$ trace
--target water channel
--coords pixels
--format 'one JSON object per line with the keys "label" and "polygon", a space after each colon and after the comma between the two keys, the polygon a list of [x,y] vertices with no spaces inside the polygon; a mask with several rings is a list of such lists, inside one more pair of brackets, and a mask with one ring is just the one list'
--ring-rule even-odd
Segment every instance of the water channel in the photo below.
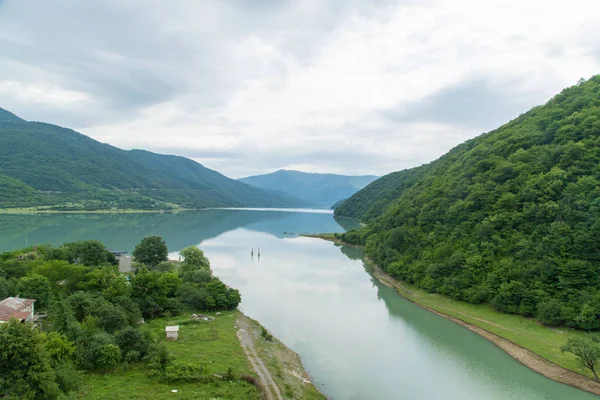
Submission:
{"label": "water channel", "polygon": [[[22,247],[27,244],[60,243],[86,239],[98,239],[114,250],[129,251],[146,235],[157,234],[165,239],[173,257],[184,247],[198,245],[210,259],[214,272],[227,283],[240,289],[243,300],[240,307],[247,315],[258,320],[280,339],[299,354],[318,389],[332,399],[363,400],[367,399],[530,400],[585,400],[598,399],[594,395],[557,383],[526,368],[491,343],[468,330],[412,304],[375,280],[362,262],[360,250],[336,246],[330,242],[297,236],[298,233],[339,232],[356,227],[357,223],[351,220],[337,220],[328,212],[260,210],[209,210],[176,214],[77,214],[0,216],[0,252]],[[256,254],[259,247],[261,254],[260,260]]]}

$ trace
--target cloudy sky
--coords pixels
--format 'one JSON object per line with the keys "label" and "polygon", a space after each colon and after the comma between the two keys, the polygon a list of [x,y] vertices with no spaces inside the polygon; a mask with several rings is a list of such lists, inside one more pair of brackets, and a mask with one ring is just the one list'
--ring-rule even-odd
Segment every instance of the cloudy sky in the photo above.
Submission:
{"label": "cloudy sky", "polygon": [[0,0],[0,105],[26,119],[49,122],[70,127],[96,139],[125,149],[136,148],[186,156],[234,178],[281,168],[353,174],[383,174],[431,161],[465,140],[492,129],[552,97],[563,88],[600,72],[600,1],[596,0],[246,0]]}

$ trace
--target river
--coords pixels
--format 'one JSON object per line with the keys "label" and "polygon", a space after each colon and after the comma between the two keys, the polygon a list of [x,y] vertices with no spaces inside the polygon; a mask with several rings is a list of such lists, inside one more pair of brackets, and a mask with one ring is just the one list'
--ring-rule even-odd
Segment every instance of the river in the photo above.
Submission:
{"label": "river", "polygon": [[[598,397],[550,380],[526,368],[491,343],[463,327],[415,306],[375,280],[362,263],[360,250],[342,247],[317,239],[298,237],[297,233],[340,232],[358,226],[353,220],[335,220],[331,213],[271,210],[209,210],[176,214],[69,214],[8,216],[0,214],[0,252],[22,247],[27,244],[60,243],[86,239],[102,240],[112,250],[131,251],[143,236],[157,234],[165,239],[173,257],[184,247],[197,245],[205,251],[216,274],[227,283],[240,289],[243,300],[240,308],[249,316],[258,320],[274,334],[300,355],[317,388],[330,398],[358,400],[376,399],[521,400],[590,400]],[[260,247],[261,257],[256,254]]]}

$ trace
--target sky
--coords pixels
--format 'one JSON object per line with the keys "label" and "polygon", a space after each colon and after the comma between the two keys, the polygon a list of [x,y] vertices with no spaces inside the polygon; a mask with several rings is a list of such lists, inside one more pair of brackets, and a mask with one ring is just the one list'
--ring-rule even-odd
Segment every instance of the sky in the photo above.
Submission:
{"label": "sky", "polygon": [[26,119],[70,127],[97,140],[125,149],[139,148],[188,157],[234,178],[286,169],[347,174],[383,174],[431,162],[461,142],[502,125],[584,78],[600,73],[600,0],[397,0],[50,0],[0,0],[0,106]]}

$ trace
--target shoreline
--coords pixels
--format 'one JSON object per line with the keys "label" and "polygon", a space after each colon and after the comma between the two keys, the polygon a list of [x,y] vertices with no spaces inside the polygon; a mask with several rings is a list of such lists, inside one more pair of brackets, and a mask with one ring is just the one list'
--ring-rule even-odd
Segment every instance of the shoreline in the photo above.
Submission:
{"label": "shoreline", "polygon": [[313,400],[327,399],[315,386],[310,375],[304,368],[300,356],[275,336],[271,336],[271,340],[266,340],[260,333],[267,330],[258,321],[249,317],[238,309],[237,325],[238,329],[237,335],[248,360],[259,377],[264,389],[264,395],[267,400],[278,400],[283,399],[282,392],[286,397]]}
{"label": "shoreline", "polygon": [[[395,279],[365,256],[363,260],[373,271],[373,276],[383,284],[393,289],[401,296],[412,303],[439,316],[447,319],[466,328],[488,340],[519,362],[534,371],[553,380],[600,396],[600,383],[574,371],[562,367],[546,359],[530,350],[485,329],[456,317],[449,315],[420,303],[411,298],[411,293],[409,289],[403,286],[402,282]],[[307,234],[301,236],[321,239],[335,243],[339,245],[356,248],[362,247],[345,243],[332,235]]]}

